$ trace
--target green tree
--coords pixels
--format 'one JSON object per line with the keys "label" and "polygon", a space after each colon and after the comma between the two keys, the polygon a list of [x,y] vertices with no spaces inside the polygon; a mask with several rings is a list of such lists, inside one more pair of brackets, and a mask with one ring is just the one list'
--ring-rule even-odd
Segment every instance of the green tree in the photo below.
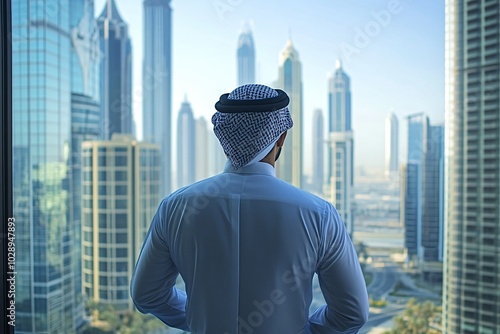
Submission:
{"label": "green tree", "polygon": [[92,321],[86,329],[85,328],[84,334],[145,334],[160,328],[166,328],[166,326],[158,319],[151,315],[145,315],[137,311],[127,311],[123,314],[119,314],[112,305],[98,302],[91,299],[87,301],[86,306],[87,313],[91,316]]}
{"label": "green tree", "polygon": [[429,301],[423,303],[419,303],[413,298],[409,300],[409,301],[403,314],[396,316],[394,319],[395,326],[392,330],[384,332],[384,334],[426,334],[437,333],[430,328],[430,324],[433,319],[439,313],[441,308]]}
{"label": "green tree", "polygon": [[365,262],[368,257],[368,254],[366,245],[362,242],[359,242],[355,244],[355,248],[359,258],[360,256]]}

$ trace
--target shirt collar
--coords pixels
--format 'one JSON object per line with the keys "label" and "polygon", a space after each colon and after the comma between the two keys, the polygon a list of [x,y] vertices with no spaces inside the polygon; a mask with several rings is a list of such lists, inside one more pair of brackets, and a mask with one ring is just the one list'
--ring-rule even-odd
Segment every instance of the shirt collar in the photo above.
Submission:
{"label": "shirt collar", "polygon": [[264,162],[258,162],[247,165],[237,169],[234,169],[231,165],[230,161],[228,160],[225,165],[224,172],[228,173],[247,174],[261,174],[275,177],[275,168],[268,163]]}

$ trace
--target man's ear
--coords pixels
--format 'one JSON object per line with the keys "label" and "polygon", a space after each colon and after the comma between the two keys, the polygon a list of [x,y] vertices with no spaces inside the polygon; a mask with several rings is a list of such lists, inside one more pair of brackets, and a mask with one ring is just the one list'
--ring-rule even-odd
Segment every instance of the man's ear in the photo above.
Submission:
{"label": "man's ear", "polygon": [[285,131],[285,132],[281,134],[281,135],[277,141],[276,145],[278,146],[276,147],[281,147],[285,144],[284,143],[287,133],[287,131]]}

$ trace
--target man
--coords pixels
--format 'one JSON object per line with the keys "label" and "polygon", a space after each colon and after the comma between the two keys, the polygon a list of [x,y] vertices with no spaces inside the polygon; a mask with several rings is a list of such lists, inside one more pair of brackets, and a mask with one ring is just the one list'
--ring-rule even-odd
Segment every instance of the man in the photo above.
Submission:
{"label": "man", "polygon": [[[135,269],[131,285],[131,294],[138,311],[153,314],[168,325],[194,333],[223,334],[238,334],[356,333],[368,318],[368,301],[366,287],[355,250],[338,213],[332,205],[275,177],[274,166],[283,146],[287,132],[293,125],[287,106],[290,100],[285,92],[262,85],[251,84],[239,87],[229,94],[223,94],[215,106],[218,111],[212,116],[213,129],[229,159],[223,173],[178,190],[163,200],[153,220]],[[312,281],[314,273],[318,274],[319,283],[327,304],[309,316],[308,312],[312,297]],[[174,287],[179,272],[186,283],[186,293]]]}

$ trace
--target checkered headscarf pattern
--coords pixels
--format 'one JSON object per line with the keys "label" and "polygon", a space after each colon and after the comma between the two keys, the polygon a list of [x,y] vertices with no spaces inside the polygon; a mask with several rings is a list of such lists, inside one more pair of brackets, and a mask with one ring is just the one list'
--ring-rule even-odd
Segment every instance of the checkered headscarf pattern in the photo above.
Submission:
{"label": "checkered headscarf pattern", "polygon": [[[233,113],[226,113],[216,112],[212,117],[212,123],[214,126],[214,132],[233,168],[237,169],[246,165],[263,150],[277,140],[281,134],[291,128],[293,124],[290,113],[287,107],[275,111],[265,112],[252,112],[249,106],[249,112]],[[250,100],[270,98],[278,96],[277,92],[268,86],[256,84],[249,84],[238,87],[229,94],[228,99],[241,100]]]}

